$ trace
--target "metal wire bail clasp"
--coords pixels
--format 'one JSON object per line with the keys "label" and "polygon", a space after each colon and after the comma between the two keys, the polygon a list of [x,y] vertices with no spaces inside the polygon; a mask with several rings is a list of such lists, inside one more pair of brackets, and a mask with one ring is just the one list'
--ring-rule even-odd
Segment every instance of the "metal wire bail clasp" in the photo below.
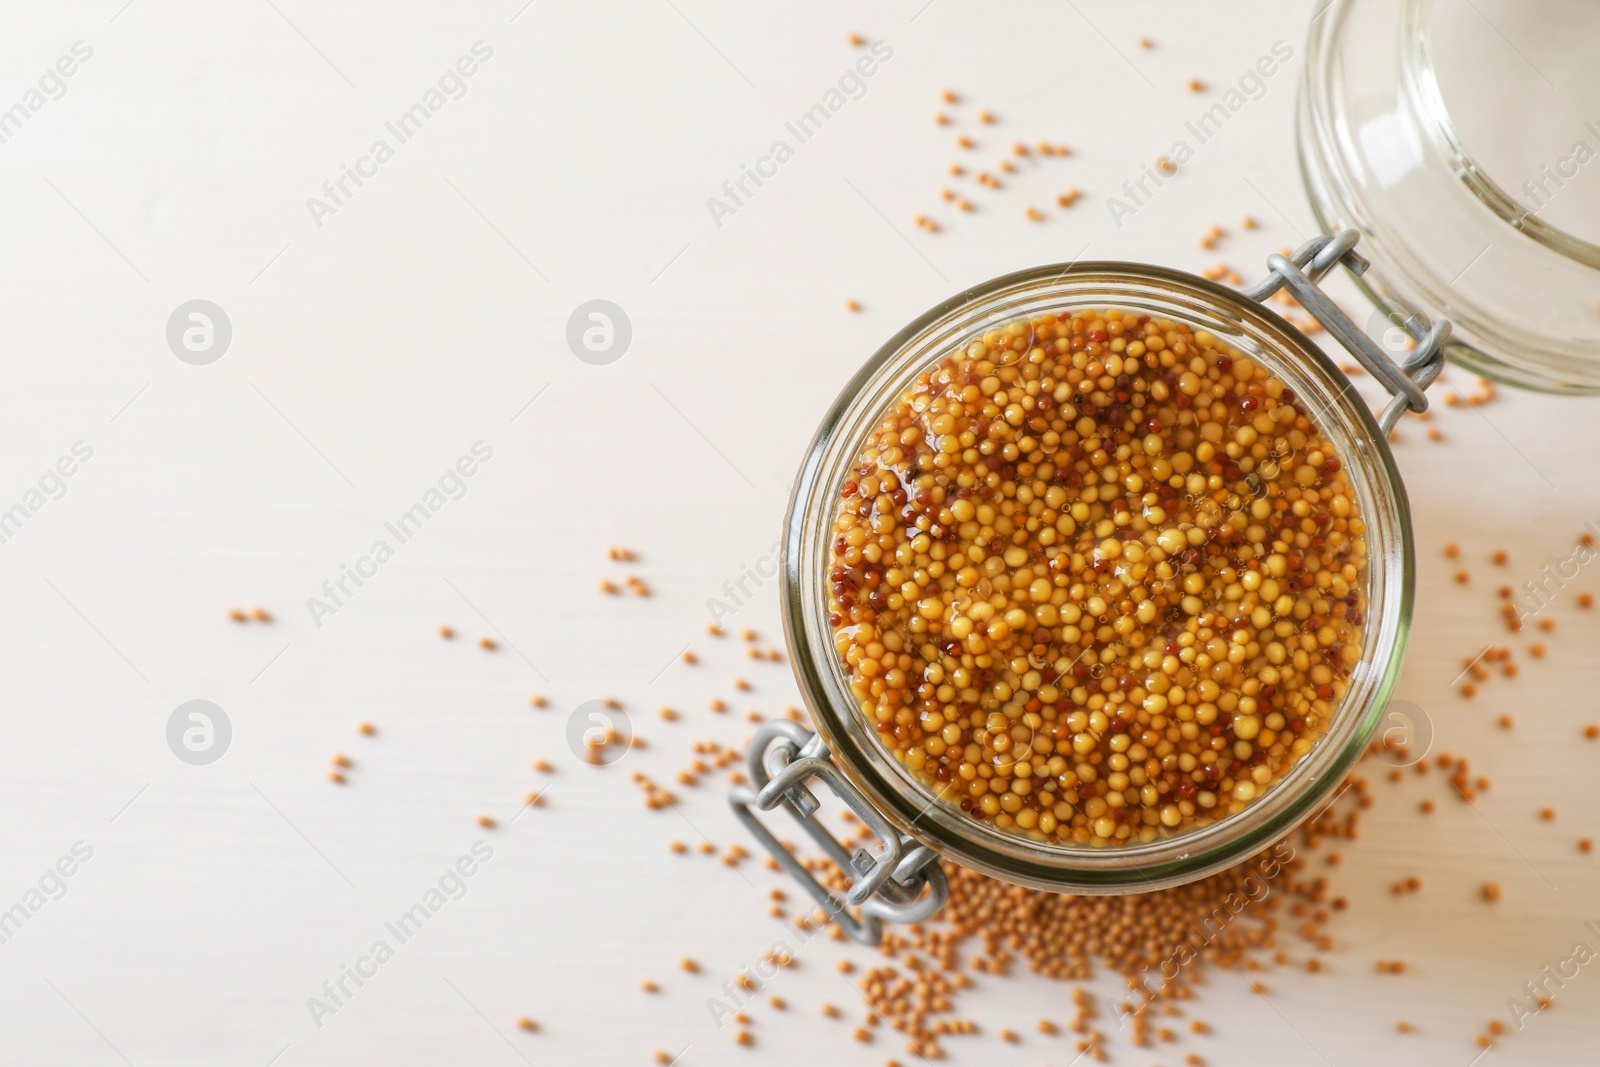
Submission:
{"label": "metal wire bail clasp", "polygon": [[[752,786],[737,786],[730,790],[730,803],[740,820],[781,865],[854,940],[876,945],[882,937],[882,921],[918,922],[936,913],[948,899],[948,882],[933,850],[898,832],[839,771],[824,740],[801,725],[784,719],[763,723],[752,740],[748,756]],[[770,811],[783,803],[806,831],[853,881],[843,898],[820,883],[792,850],[765,827],[756,811]],[[823,781],[863,822],[879,840],[876,852],[863,847],[853,853],[816,817],[820,803],[807,784],[814,778]],[[858,908],[859,919],[847,909]]]}
{"label": "metal wire bail clasp", "polygon": [[1425,391],[1438,377],[1445,364],[1444,346],[1451,333],[1451,323],[1442,319],[1430,325],[1418,315],[1410,315],[1402,325],[1417,344],[1400,362],[1393,360],[1324,293],[1317,282],[1340,262],[1359,277],[1370,266],[1367,260],[1353,251],[1360,234],[1349,228],[1333,236],[1320,236],[1306,242],[1288,258],[1275,254],[1267,258],[1270,274],[1261,282],[1242,291],[1244,296],[1262,302],[1286,286],[1301,305],[1393,395],[1377,419],[1379,427],[1386,436],[1407,410],[1422,412],[1429,406]]}

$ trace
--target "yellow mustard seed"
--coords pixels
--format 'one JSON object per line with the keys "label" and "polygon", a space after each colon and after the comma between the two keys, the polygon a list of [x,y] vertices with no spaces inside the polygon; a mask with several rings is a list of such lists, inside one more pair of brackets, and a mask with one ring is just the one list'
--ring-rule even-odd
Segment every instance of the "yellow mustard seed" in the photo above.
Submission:
{"label": "yellow mustard seed", "polygon": [[1362,651],[1367,576],[1365,527],[1341,457],[1292,392],[1267,369],[1204,330],[1120,309],[1087,309],[1011,322],[972,340],[919,377],[868,436],[836,501],[829,622],[861,714],[888,750],[933,793],[975,819],[1033,839],[1095,845],[1138,843],[1240,812],[1308,753],[1335,712]]}

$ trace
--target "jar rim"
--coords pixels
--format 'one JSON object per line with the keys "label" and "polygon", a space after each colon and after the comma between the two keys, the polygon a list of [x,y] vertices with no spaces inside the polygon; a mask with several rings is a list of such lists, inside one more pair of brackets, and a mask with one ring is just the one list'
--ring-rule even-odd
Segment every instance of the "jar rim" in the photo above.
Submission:
{"label": "jar rim", "polygon": [[[1245,295],[1195,275],[1160,266],[1116,261],[1080,261],[1016,271],[966,289],[925,312],[887,340],[850,380],[830,407],[811,443],[792,492],[782,546],[781,602],[785,633],[804,701],[844,774],[898,830],[960,864],[1006,881],[1035,888],[1082,893],[1137,892],[1185,883],[1235,864],[1271,846],[1316,812],[1368,745],[1396,683],[1409,629],[1414,573],[1414,549],[1407,498],[1390,449],[1371,412],[1332,360],[1288,321]],[[1128,307],[1211,330],[1285,380],[1304,402],[1316,398],[1326,407],[1316,425],[1339,447],[1366,526],[1368,607],[1361,658],[1352,669],[1350,688],[1313,748],[1244,810],[1198,828],[1139,844],[1096,847],[1049,844],[972,820],[920,784],[865,727],[835,652],[827,619],[827,557],[836,496],[866,437],[910,381],[953,351],[954,343],[1051,307]]]}

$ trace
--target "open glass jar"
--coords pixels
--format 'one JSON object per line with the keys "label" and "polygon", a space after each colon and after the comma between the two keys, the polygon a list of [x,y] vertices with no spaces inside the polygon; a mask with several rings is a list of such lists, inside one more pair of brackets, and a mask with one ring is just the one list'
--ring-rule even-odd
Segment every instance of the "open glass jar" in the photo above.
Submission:
{"label": "open glass jar", "polygon": [[[1136,892],[1182,884],[1240,862],[1278,840],[1324,805],[1370,741],[1396,681],[1408,632],[1413,580],[1413,546],[1406,496],[1387,444],[1387,431],[1405,410],[1426,408],[1425,390],[1441,369],[1449,327],[1412,317],[1405,325],[1416,346],[1395,364],[1321,292],[1316,281],[1340,263],[1359,274],[1367,265],[1353,250],[1356,234],[1311,240],[1290,258],[1272,256],[1268,280],[1244,294],[1184,272],[1133,263],[1087,262],[1036,268],[993,279],[928,311],[884,345],[839,395],[815,437],[794,489],[783,547],[783,602],[787,640],[817,735],[790,721],[764,724],[749,752],[752,785],[734,789],[731,803],[751,831],[855,938],[876,941],[882,919],[913,921],[938,910],[946,890],[938,856],[1007,881],[1041,889],[1079,893]],[[1106,308],[1189,323],[1248,357],[1289,387],[1344,463],[1366,529],[1363,641],[1345,693],[1309,751],[1241,811],[1190,829],[1109,847],[1071,844],[1013,833],[972,818],[925,786],[875,736],[840,662],[829,621],[834,507],[868,436],[919,375],[989,330],[1017,320]],[[1341,371],[1302,333],[1260,302],[1285,286],[1394,396],[1381,415],[1375,417]],[[762,823],[758,813],[785,806],[854,881],[843,895],[827,890]],[[820,823],[810,781],[826,783],[878,837],[878,848],[849,851]]]}

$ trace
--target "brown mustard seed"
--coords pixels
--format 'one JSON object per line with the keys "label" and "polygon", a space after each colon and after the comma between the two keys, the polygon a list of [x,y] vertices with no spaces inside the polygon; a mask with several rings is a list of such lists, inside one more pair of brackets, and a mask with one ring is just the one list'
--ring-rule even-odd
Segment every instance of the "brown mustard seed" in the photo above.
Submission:
{"label": "brown mustard seed", "polygon": [[[943,800],[998,827],[1039,839],[1099,845],[1146,841],[1238,813],[1311,749],[1348,686],[1348,669],[1360,659],[1365,609],[1365,529],[1340,458],[1282,382],[1243,354],[1186,324],[1110,309],[1043,316],[992,330],[920,377],[867,440],[835,511],[830,624],[860,707],[887,749]],[[1245,470],[1271,461],[1274,477],[1247,479]]]}
{"label": "brown mustard seed", "polygon": [[1498,901],[1501,897],[1501,888],[1496,882],[1485,882],[1481,889],[1481,895],[1487,901],[1493,902]]}

